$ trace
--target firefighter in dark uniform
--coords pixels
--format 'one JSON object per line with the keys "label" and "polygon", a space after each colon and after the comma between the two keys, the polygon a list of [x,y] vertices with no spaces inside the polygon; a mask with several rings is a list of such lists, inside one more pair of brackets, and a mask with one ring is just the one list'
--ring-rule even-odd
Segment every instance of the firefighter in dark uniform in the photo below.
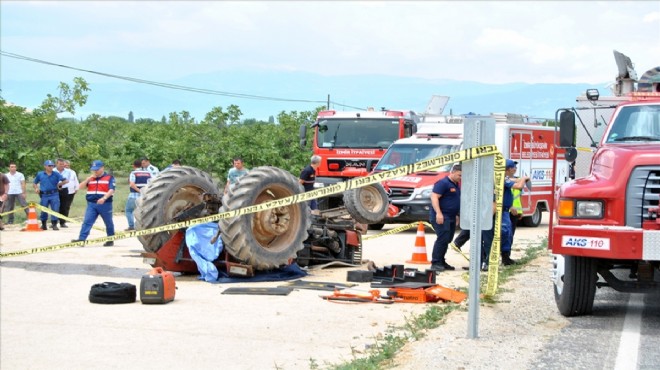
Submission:
{"label": "firefighter in dark uniform", "polygon": [[[87,205],[82,227],[78,238],[74,242],[86,240],[94,223],[99,215],[103,219],[106,229],[107,236],[113,236],[115,233],[112,215],[112,202],[115,189],[115,178],[104,171],[104,162],[97,160],[92,163],[90,169],[93,173],[91,176],[80,183],[80,188],[87,187],[87,191],[86,195]],[[105,246],[114,246],[113,241],[109,241],[102,244]]]}

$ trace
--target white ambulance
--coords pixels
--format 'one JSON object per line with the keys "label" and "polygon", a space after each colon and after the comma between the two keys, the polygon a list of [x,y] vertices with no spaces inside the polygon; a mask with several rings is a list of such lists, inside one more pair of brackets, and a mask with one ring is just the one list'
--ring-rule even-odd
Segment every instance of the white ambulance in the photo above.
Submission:
{"label": "white ambulance", "polygon": [[[555,148],[554,141],[554,127],[543,126],[538,122],[530,122],[527,117],[517,114],[494,113],[490,116],[496,120],[496,144],[504,157],[518,162],[516,176],[531,176],[531,191],[525,189],[521,197],[523,208],[522,224],[535,227],[540,224],[542,216],[541,212],[548,211],[553,200],[553,192],[556,186],[568,180],[569,176],[569,164],[565,161],[560,162],[565,164],[557,168],[557,184],[552,184],[553,157]],[[418,130],[412,137],[398,140],[391,145],[373,172],[390,170],[394,168],[463,149],[463,126],[464,116],[438,116],[424,116],[424,121],[418,124]],[[399,208],[398,215],[385,218],[382,223],[369,225],[371,229],[380,230],[385,223],[406,223],[418,221],[428,221],[431,205],[430,196],[434,183],[448,175],[451,164],[433,171],[422,172],[386,181],[384,185],[392,204]]]}

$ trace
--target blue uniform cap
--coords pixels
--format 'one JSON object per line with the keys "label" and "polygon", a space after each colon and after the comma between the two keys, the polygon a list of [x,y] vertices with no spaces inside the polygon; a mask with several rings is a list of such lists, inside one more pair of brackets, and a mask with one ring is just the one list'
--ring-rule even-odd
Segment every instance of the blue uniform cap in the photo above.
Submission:
{"label": "blue uniform cap", "polygon": [[516,168],[518,162],[514,161],[510,159],[507,159],[506,162],[506,169],[512,168]]}
{"label": "blue uniform cap", "polygon": [[99,160],[94,160],[96,161],[93,161],[91,166],[90,169],[90,170],[95,171],[99,170],[100,168],[104,166],[104,164],[103,162]]}
{"label": "blue uniform cap", "polygon": [[55,165],[53,161],[51,160],[47,160],[44,162],[44,166],[53,166]]}

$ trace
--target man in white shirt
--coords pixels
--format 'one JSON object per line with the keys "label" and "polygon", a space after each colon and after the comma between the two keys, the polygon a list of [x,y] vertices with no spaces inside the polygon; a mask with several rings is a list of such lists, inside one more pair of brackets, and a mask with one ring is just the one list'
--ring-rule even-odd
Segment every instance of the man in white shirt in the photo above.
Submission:
{"label": "man in white shirt", "polygon": [[[60,209],[59,213],[68,217],[71,205],[79,184],[77,174],[69,168],[70,162],[59,157],[56,162],[56,171],[60,173],[64,179],[69,180],[59,191],[60,205]],[[59,218],[60,227],[67,229],[66,220],[62,218]]]}
{"label": "man in white shirt", "polygon": [[151,164],[149,159],[146,157],[142,157],[141,159],[142,169],[146,170],[147,171],[151,174],[152,179],[158,175],[160,171],[157,167]]}
{"label": "man in white shirt", "polygon": [[[5,203],[4,210],[6,212],[12,211],[17,200],[21,207],[27,207],[26,194],[26,187],[25,178],[22,173],[17,171],[17,166],[15,162],[10,162],[9,167],[9,171],[6,175],[9,180],[9,186],[7,199]],[[10,213],[8,216],[8,224],[14,224],[14,213]],[[29,211],[25,209],[26,217]]]}

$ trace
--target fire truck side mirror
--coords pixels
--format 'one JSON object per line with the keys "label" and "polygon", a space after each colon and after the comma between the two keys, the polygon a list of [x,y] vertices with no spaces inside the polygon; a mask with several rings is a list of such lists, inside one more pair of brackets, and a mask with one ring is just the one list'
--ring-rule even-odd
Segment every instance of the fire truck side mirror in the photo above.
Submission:
{"label": "fire truck side mirror", "polygon": [[299,132],[300,146],[301,148],[305,148],[307,144],[307,138],[306,140],[307,132],[307,125],[304,123],[300,125]]}
{"label": "fire truck side mirror", "polygon": [[575,147],[575,132],[576,128],[575,123],[575,113],[571,111],[562,111],[560,114],[559,127],[559,131],[560,135],[559,140],[560,141],[559,146],[564,148],[571,147]]}

